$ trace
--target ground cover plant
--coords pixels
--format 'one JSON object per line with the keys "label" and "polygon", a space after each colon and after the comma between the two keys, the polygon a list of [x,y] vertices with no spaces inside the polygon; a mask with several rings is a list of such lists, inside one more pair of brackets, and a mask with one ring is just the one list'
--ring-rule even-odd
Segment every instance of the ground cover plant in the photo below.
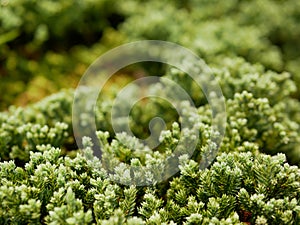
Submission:
{"label": "ground cover plant", "polygon": [[[222,1],[212,0],[165,1],[151,0],[146,3],[138,0],[116,1],[101,0],[57,2],[45,0],[37,2],[26,0],[4,1],[0,2],[0,167],[0,224],[214,224],[300,224],[300,43],[299,38],[300,6],[297,0],[280,0],[252,1],[234,0]],[[153,63],[142,63],[130,66],[118,71],[107,85],[94,107],[97,143],[90,137],[84,137],[79,147],[76,142],[77,134],[73,132],[72,109],[75,88],[86,69],[98,56],[118,45],[143,39],[154,39],[174,42],[188,48],[204,59],[218,82],[223,93],[226,110],[226,131],[221,143],[214,142],[220,134],[212,132],[211,108],[204,93],[189,76],[177,68]],[[185,116],[180,116],[169,103],[158,98],[152,98],[135,104],[128,117],[134,137],[121,133],[115,133],[111,122],[111,112],[115,97],[124,86],[136,79],[149,76],[160,76],[176,82],[188,93],[195,105],[195,110],[183,100],[179,106]],[[154,178],[161,171],[169,171],[162,162],[175,154],[174,150],[181,139],[190,142],[193,138],[192,132],[181,128],[182,120],[187,120],[199,134],[194,154],[181,154],[178,158],[178,172],[158,183]],[[138,140],[150,136],[149,124],[154,116],[161,116],[167,124],[158,136],[160,145],[153,149]],[[133,185],[131,173],[120,162],[133,166],[143,166],[151,171],[135,175],[135,179],[150,184],[146,186]],[[209,166],[201,169],[198,164],[217,148],[217,156]],[[155,83],[147,86],[154,94],[171,93],[172,89],[165,89]],[[95,157],[93,150],[96,144],[102,147],[102,158]],[[126,96],[122,99],[124,108],[133,96]],[[90,118],[78,115],[84,125]]]}

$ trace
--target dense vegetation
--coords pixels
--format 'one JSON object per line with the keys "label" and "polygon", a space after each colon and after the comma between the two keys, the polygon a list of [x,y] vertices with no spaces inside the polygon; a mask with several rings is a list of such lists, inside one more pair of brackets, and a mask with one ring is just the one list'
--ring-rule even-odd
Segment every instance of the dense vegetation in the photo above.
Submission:
{"label": "dense vegetation", "polygon": [[[79,1],[60,1],[2,0],[0,4],[0,123],[0,224],[263,224],[300,224],[300,40],[300,2],[296,0],[245,1],[241,0],[211,1],[204,0],[172,1],[151,0],[146,3],[138,0],[118,1],[101,0]],[[97,129],[96,135],[103,151],[101,160],[94,156],[92,150],[95,145],[88,136],[82,139],[82,149],[78,149],[72,127],[72,109],[74,90],[82,74],[97,57],[111,48],[127,42],[145,39],[156,39],[174,42],[190,49],[206,61],[219,83],[225,98],[226,112],[226,132],[221,144],[217,147],[213,140],[218,134],[211,132],[211,109],[201,89],[184,73],[177,69],[153,63],[142,63],[125,68],[116,74],[98,101],[95,109]],[[180,124],[183,120],[168,103],[156,98],[136,104],[129,115],[131,129],[137,138],[113,131],[110,119],[114,97],[123,86],[138,77],[152,75],[166,77],[181,85],[189,94],[197,108],[196,113],[184,101],[180,106],[185,115],[199,133],[196,149],[192,156],[182,154],[179,158],[179,172],[165,181],[145,187],[132,185],[130,174],[119,161],[133,166],[143,165],[152,171],[166,171],[163,161],[172,155],[179,140],[190,140],[192,136],[189,130],[181,130]],[[160,136],[160,145],[153,150],[137,140],[149,136],[148,124],[154,116],[162,116],[167,126]],[[199,163],[213,149],[219,148],[218,156],[208,168],[199,169]],[[144,180],[152,184],[156,174],[145,173],[134,176],[136,180]],[[148,88],[158,93],[173,91],[153,84]],[[123,98],[124,104],[131,99]]]}

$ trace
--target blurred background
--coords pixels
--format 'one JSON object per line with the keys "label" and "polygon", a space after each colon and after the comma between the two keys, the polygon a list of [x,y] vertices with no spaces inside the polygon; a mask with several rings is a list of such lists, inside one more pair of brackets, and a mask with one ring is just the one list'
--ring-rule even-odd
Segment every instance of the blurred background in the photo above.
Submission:
{"label": "blurred background", "polygon": [[[182,45],[192,50],[209,63],[213,63],[216,57],[229,56],[240,56],[252,63],[260,63],[267,69],[271,69],[278,72],[289,71],[299,90],[300,86],[300,0],[267,0],[263,1],[229,0],[224,1],[212,0],[190,0],[182,1],[152,0],[148,1],[136,0],[122,0],[118,1],[102,0],[73,0],[65,1],[43,0],[0,0],[0,111],[4,111],[11,105],[23,106],[29,103],[35,102],[50,94],[65,88],[75,88],[80,78],[90,64],[98,57],[106,51],[121,44],[136,40],[151,39],[168,40]],[[300,98],[300,91],[293,93],[294,98]],[[133,75],[124,73],[124,77]]]}

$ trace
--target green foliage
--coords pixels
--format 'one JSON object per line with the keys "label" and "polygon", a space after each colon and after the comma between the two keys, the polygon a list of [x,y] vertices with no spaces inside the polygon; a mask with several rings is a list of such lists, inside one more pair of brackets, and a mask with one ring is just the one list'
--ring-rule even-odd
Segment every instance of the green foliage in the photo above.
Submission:
{"label": "green foliage", "polygon": [[[66,193],[61,193],[64,189],[60,189],[53,197],[52,200],[55,204],[48,203],[47,208],[49,211],[49,216],[45,218],[45,221],[49,224],[87,224],[92,221],[92,212],[90,211],[84,212],[83,208],[82,203],[80,200],[76,199],[75,195],[71,188],[68,188]],[[56,198],[57,196],[62,197],[63,195],[63,199],[58,199]],[[59,200],[59,203],[57,204],[56,200]],[[62,202],[62,205],[58,204]]]}
{"label": "green foliage", "polygon": [[[44,0],[38,3],[26,0],[2,1],[0,5],[0,59],[2,63],[0,67],[1,79],[0,90],[2,90],[0,107],[5,110],[12,102],[20,105],[36,101],[51,93],[56,92],[63,87],[75,87],[77,82],[89,64],[98,56],[106,50],[121,43],[143,39],[157,39],[175,42],[189,48],[207,60],[214,61],[217,56],[240,56],[253,63],[261,63],[267,68],[282,72],[289,71],[299,90],[300,79],[298,38],[300,31],[298,23],[300,13],[298,0],[278,1],[268,0],[263,3],[259,1],[244,1],[230,0],[223,2],[215,0],[211,1],[202,0],[176,1],[168,2],[152,0],[145,3],[137,0],[121,1],[117,3],[106,0],[85,2],[71,1],[67,3],[55,2]],[[299,98],[299,91],[293,95]],[[49,84],[41,86],[40,82]]]}
{"label": "green foliage", "polygon": [[[113,101],[111,97],[101,100],[96,109],[97,124],[105,124],[103,131],[96,132],[103,152],[101,161],[93,157],[90,151],[93,146],[90,138],[83,138],[84,156],[79,154],[73,160],[69,157],[61,158],[63,152],[52,147],[63,147],[67,149],[74,145],[71,120],[72,91],[61,92],[25,108],[12,108],[7,112],[1,113],[2,145],[2,159],[17,159],[17,163],[21,162],[26,163],[24,168],[16,166],[12,161],[1,163],[1,180],[3,220],[12,223],[25,223],[29,222],[57,224],[65,223],[70,224],[77,222],[84,224],[97,223],[134,224],[138,223],[153,224],[168,224],[177,223],[194,224],[198,223],[237,224],[241,222],[285,224],[293,224],[299,220],[299,172],[297,167],[288,165],[283,154],[272,157],[260,153],[276,154],[284,151],[290,162],[299,163],[298,145],[299,140],[298,111],[293,108],[292,99],[289,95],[293,91],[294,83],[288,80],[288,76],[277,78],[279,74],[271,73],[264,85],[259,76],[253,76],[252,82],[262,84],[261,91],[246,89],[239,94],[238,84],[233,85],[237,88],[233,95],[225,90],[227,113],[227,130],[220,147],[220,153],[224,152],[209,169],[199,170],[199,163],[216,145],[210,138],[217,134],[211,134],[211,122],[210,109],[200,94],[193,97],[199,103],[197,110],[192,110],[190,105],[183,101],[179,104],[183,114],[179,119],[170,114],[168,119],[177,121],[161,132],[159,139],[161,143],[154,151],[134,137],[129,136],[124,133],[111,134],[104,129],[111,126],[107,118],[108,106],[105,111],[103,105],[111,106]],[[221,84],[225,87],[230,82],[242,79],[246,69],[250,74],[265,73],[260,67],[235,59],[241,71],[236,72],[227,67],[233,76],[223,76],[224,72],[220,69],[216,76],[223,77]],[[159,184],[155,184],[152,189],[145,190],[134,186],[127,188],[119,184],[144,183],[153,183],[153,180],[165,180],[171,170],[165,163],[175,155],[180,157],[180,174]],[[194,139],[193,129],[199,132],[198,142],[194,153],[190,154],[193,160],[188,160],[186,149],[182,149],[177,153],[173,152],[176,147],[180,149],[179,140],[188,143]],[[181,83],[187,87],[191,81],[184,79],[185,75],[175,70],[170,70],[166,76],[174,80],[182,79]],[[138,118],[139,114],[131,113],[129,119],[146,125],[152,116]],[[155,99],[150,101],[152,109],[157,112],[165,108],[162,102]],[[182,130],[178,122],[189,121],[194,125],[192,130]],[[125,164],[142,168],[142,170],[129,170]],[[154,85],[150,87],[159,93],[163,90]],[[134,110],[141,111],[144,105],[136,105]],[[284,93],[279,92],[281,86],[287,87]],[[35,203],[35,210],[25,210]],[[15,213],[23,210],[25,215]],[[268,85],[273,78],[274,85]],[[283,113],[282,108],[290,109]],[[165,89],[166,95],[171,90]]]}
{"label": "green foliage", "polygon": [[[153,0],[146,2],[138,0],[118,1],[99,0],[58,2],[54,1],[2,0],[0,6],[0,109],[4,110],[0,115],[0,224],[125,224],[129,225],[180,224],[300,224],[300,102],[300,51],[299,36],[300,9],[298,0],[268,0],[264,1],[212,0],[165,1]],[[226,132],[221,143],[217,144],[220,134],[212,131],[211,107],[201,89],[189,76],[178,69],[151,64],[143,64],[124,69],[110,81],[94,108],[89,98],[94,90],[82,90],[87,97],[79,102],[90,113],[74,115],[82,129],[77,132],[87,132],[89,137],[84,137],[81,144],[74,141],[81,133],[73,133],[72,120],[73,89],[64,90],[44,98],[48,95],[64,88],[74,88],[83,73],[93,60],[107,50],[122,43],[141,39],[157,39],[175,42],[189,48],[206,61],[224,93],[226,109]],[[118,117],[117,121],[111,121],[111,110],[120,89],[134,78],[149,75],[158,75],[171,80],[180,85],[189,95],[195,104],[195,108],[180,98],[176,105],[181,113],[176,112],[173,105],[159,98],[148,98],[135,104],[130,110],[128,118]],[[146,91],[154,95],[172,98],[176,92],[172,85],[165,85],[164,81],[160,84],[150,84]],[[129,96],[121,96],[116,110],[121,113],[126,111],[138,89],[132,84]],[[112,122],[122,127],[127,121],[135,137],[122,133],[114,133]],[[101,159],[94,157],[92,150],[98,147],[93,138],[98,138],[102,153]],[[156,124],[148,129],[150,123],[155,116],[163,117],[166,126]],[[94,134],[90,132],[93,111],[98,131]],[[152,132],[158,134],[147,142],[142,142],[137,138],[146,139]],[[210,71],[205,71],[199,79],[204,82]],[[187,148],[197,141],[194,152]],[[224,115],[216,115],[219,123]],[[214,98],[214,106],[218,107],[218,100]],[[207,169],[204,163],[210,163],[218,155]],[[146,188],[138,184],[153,184]],[[28,105],[22,108],[13,105]],[[189,127],[182,127],[183,121]]]}
{"label": "green foliage", "polygon": [[[299,221],[300,211],[299,198],[300,194],[299,169],[295,166],[289,166],[283,154],[271,157],[263,154],[256,156],[250,153],[222,153],[209,169],[199,170],[197,163],[186,156],[180,157],[180,174],[170,182],[170,186],[166,194],[162,193],[154,186],[146,190],[142,187],[137,188],[133,186],[126,188],[119,184],[115,184],[107,175],[98,158],[92,157],[88,159],[79,153],[74,159],[67,157],[61,158],[59,149],[44,147],[44,153],[33,153],[24,168],[16,166],[13,161],[0,163],[0,170],[1,186],[0,190],[1,206],[0,210],[2,223],[23,224],[27,223],[66,224],[179,224],[192,224],[213,222],[217,224],[240,224],[240,222],[252,222],[263,221],[274,224],[295,224]],[[92,154],[86,147],[87,154]],[[246,218],[245,213],[251,215]],[[167,181],[162,185],[168,185]]]}
{"label": "green foliage", "polygon": [[[282,154],[272,157],[261,154],[255,157],[250,153],[244,153],[224,154],[224,152],[210,168],[202,171],[198,170],[197,163],[191,161],[187,163],[186,159],[182,159],[181,176],[173,180],[168,191],[170,213],[175,216],[179,214],[177,210],[180,210],[181,217],[187,216],[191,213],[197,213],[201,215],[205,215],[210,218],[214,217],[223,218],[232,215],[233,212],[238,213],[241,221],[254,223],[257,220],[265,219],[266,223],[279,224],[295,224],[299,219],[299,206],[296,206],[299,196],[297,189],[299,187],[298,168],[294,166],[289,166],[285,161],[285,156]],[[248,219],[243,216],[246,212],[252,215]],[[193,206],[193,210],[189,207]],[[257,204],[260,204],[259,208]]]}
{"label": "green foliage", "polygon": [[295,158],[299,153],[299,149],[297,143],[299,143],[299,127],[297,123],[289,119],[289,116],[282,113],[282,108],[278,109],[277,105],[271,107],[267,98],[259,98],[255,99],[252,94],[245,91],[241,93],[236,93],[233,99],[228,100],[227,104],[228,122],[227,130],[228,130],[227,134],[223,143],[226,152],[235,146],[237,147],[245,144],[249,147],[249,142],[259,146],[264,152],[272,154],[276,152],[285,152],[292,162],[298,162],[299,158]]}
{"label": "green foliage", "polygon": [[[106,0],[81,2],[77,1],[61,2],[56,2],[45,0],[40,2],[36,2],[25,0],[18,0],[16,1],[1,1],[0,6],[0,44],[1,64],[0,68],[1,76],[1,81],[0,85],[1,93],[1,101],[0,108],[4,109],[14,102],[20,105],[39,100],[44,97],[63,88],[75,87],[77,82],[84,71],[99,53],[99,48],[103,50],[102,45],[97,44],[93,47],[97,53],[95,56],[86,54],[86,48],[79,45],[85,45],[92,46],[105,36],[106,29],[110,29],[117,26],[123,19],[123,15],[120,11],[118,5]],[[41,82],[47,83],[41,86]],[[8,90],[7,94],[4,90]]]}
{"label": "green foliage", "polygon": [[0,130],[1,135],[0,138],[0,156],[2,160],[13,159],[17,159],[24,162],[28,161],[30,151],[43,151],[36,145],[49,145],[60,148],[63,143],[68,143],[69,135],[71,132],[71,114],[72,94],[69,92],[63,92],[49,97],[31,107],[21,108],[11,107],[9,111],[0,113],[0,123],[1,121]]}

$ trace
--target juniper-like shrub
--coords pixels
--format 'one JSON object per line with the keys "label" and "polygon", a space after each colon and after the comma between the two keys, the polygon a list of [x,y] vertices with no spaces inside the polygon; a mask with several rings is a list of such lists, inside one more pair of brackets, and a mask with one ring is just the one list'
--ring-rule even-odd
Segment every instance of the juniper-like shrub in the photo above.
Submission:
{"label": "juniper-like shrub", "polygon": [[[9,111],[1,113],[1,140],[2,146],[1,159],[7,162],[1,163],[1,212],[2,223],[24,224],[28,223],[73,224],[77,223],[88,224],[96,223],[101,224],[160,224],[238,224],[244,222],[263,224],[297,224],[299,220],[299,168],[286,163],[299,164],[298,144],[299,140],[298,112],[294,107],[290,94],[295,90],[295,86],[288,76],[271,72],[265,73],[262,66],[250,64],[239,58],[226,58],[218,64],[213,64],[212,69],[224,90],[227,113],[227,129],[219,150],[219,157],[208,169],[200,170],[199,163],[208,152],[216,147],[212,141],[210,109],[198,87],[181,72],[173,68],[165,75],[185,87],[190,87],[191,97],[198,103],[196,114],[185,101],[180,105],[186,116],[197,128],[199,133],[198,145],[192,155],[181,154],[179,172],[169,179],[146,188],[126,185],[136,182],[154,183],[158,176],[167,177],[168,169],[163,162],[173,155],[173,151],[180,140],[190,140],[192,133],[187,130],[181,130],[178,122],[184,119],[172,114],[165,119],[173,122],[160,135],[160,146],[153,151],[136,139],[121,133],[113,134],[109,120],[113,98],[100,99],[96,109],[96,122],[102,130],[97,132],[103,153],[101,160],[93,156],[91,150],[93,145],[90,139],[86,138],[82,141],[84,153],[78,153],[75,157],[67,151],[71,146],[75,146],[72,130],[71,115],[72,91],[61,92],[25,108],[11,107]],[[138,112],[143,110],[144,105],[136,105],[129,119],[145,127],[153,115],[151,114],[140,117]],[[155,99],[147,103],[154,113],[170,109],[162,102]],[[248,74],[251,78],[247,84],[259,84],[258,88],[240,87],[238,80],[247,79],[241,74]],[[130,174],[125,165],[145,166],[145,173]],[[149,87],[158,93],[162,91],[159,86],[155,85]],[[132,128],[135,133],[143,132],[133,123]],[[236,62],[239,66],[237,71],[233,69]],[[271,157],[262,153],[276,155]],[[6,161],[13,158],[16,162]],[[282,106],[289,110],[283,111]],[[284,87],[285,92],[279,91]],[[278,154],[283,151],[286,155]],[[232,89],[225,88],[231,85]],[[63,157],[66,153],[71,155]]]}
{"label": "juniper-like shrub", "polygon": [[[138,0],[111,2],[106,0],[79,2],[75,1],[65,2],[15,0],[11,1],[0,1],[0,91],[0,224],[165,224],[279,224],[300,224],[300,112],[299,21],[300,9],[298,0],[277,1],[195,0],[166,2],[158,0],[152,0],[145,3]],[[141,39],[157,39],[175,42],[190,49],[206,61],[222,90],[226,108],[226,129],[223,138],[221,133],[213,132],[211,107],[200,87],[188,75],[176,68],[151,64],[140,64],[119,71],[100,96],[95,107],[89,98],[78,99],[87,112],[95,113],[96,133],[90,132],[91,115],[79,112],[72,118],[72,106],[74,99],[74,88],[87,67],[102,53],[117,45]],[[120,117],[115,121],[111,121],[112,107],[119,91],[134,78],[148,75],[160,76],[172,80],[186,91],[194,103],[195,108],[185,101],[178,101],[179,115],[171,104],[159,98],[148,98],[132,106],[128,118]],[[172,96],[174,90],[171,85],[152,84],[147,87],[154,96]],[[155,116],[163,117],[166,126],[156,126],[154,139],[146,143],[139,141],[150,135],[149,124]],[[121,112],[126,111],[138,87],[131,85],[131,94],[120,99],[117,110]],[[121,126],[128,121],[134,137],[121,133],[114,133],[112,122]],[[73,122],[79,122],[82,130],[73,132]],[[194,151],[187,151],[187,145],[197,141]],[[89,133],[80,143],[75,142],[81,136],[79,132]],[[82,94],[89,97],[93,89],[84,89]],[[100,146],[102,151],[100,159],[94,155]],[[35,101],[52,92],[56,93],[39,101]],[[24,107],[13,106],[28,103],[35,102]],[[223,115],[216,115],[220,122],[224,120]],[[189,125],[189,129],[180,126],[184,122]],[[218,107],[218,99],[214,99],[214,107]],[[208,74],[202,73],[202,82]],[[159,145],[152,148],[153,143],[158,141]],[[57,92],[63,87],[71,88]]]}
{"label": "juniper-like shrub", "polygon": [[[1,163],[1,186],[0,190],[1,206],[0,212],[1,218],[1,223],[18,224],[32,223],[39,224],[47,223],[52,224],[149,224],[242,224],[246,222],[264,224],[298,224],[300,216],[299,193],[299,176],[300,172],[298,167],[287,165],[285,156],[281,154],[272,157],[264,154],[240,153],[222,153],[209,169],[199,170],[199,164],[186,155],[180,156],[180,173],[169,182],[165,182],[159,186],[146,187],[124,186],[113,182],[111,177],[104,168],[100,160],[92,155],[89,140],[85,140],[85,153],[91,156],[88,158],[79,153],[75,158],[60,157],[60,149],[43,145],[38,147],[44,153],[31,153],[30,160],[24,167],[18,167],[11,161]],[[119,179],[127,179],[120,175]],[[159,163],[159,161],[152,161],[152,163]]]}

